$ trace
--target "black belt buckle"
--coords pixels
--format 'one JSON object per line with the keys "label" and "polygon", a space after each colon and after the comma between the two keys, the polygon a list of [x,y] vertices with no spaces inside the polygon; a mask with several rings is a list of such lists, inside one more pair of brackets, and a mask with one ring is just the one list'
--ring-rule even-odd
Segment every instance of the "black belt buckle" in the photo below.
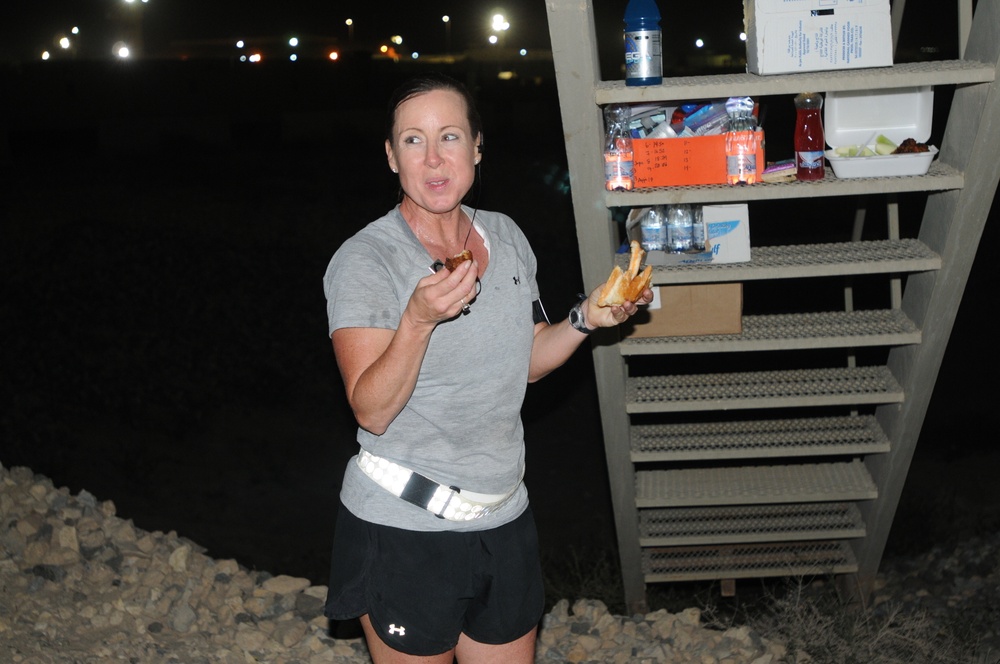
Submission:
{"label": "black belt buckle", "polygon": [[[429,509],[429,504],[437,490],[443,486],[418,473],[413,472],[400,494],[400,498],[423,509]],[[439,518],[443,518],[443,511],[449,501],[445,501],[441,513],[433,513]],[[455,493],[459,492],[458,487],[447,487]]]}

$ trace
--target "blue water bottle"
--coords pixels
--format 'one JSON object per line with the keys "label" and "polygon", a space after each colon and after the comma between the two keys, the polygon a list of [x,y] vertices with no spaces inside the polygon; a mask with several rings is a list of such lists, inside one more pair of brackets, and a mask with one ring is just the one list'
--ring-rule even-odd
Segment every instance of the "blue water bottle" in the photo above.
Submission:
{"label": "blue water bottle", "polygon": [[624,17],[625,29],[624,34],[626,73],[626,85],[631,86],[653,85],[662,84],[662,37],[659,23],[661,18],[655,0],[629,0]]}

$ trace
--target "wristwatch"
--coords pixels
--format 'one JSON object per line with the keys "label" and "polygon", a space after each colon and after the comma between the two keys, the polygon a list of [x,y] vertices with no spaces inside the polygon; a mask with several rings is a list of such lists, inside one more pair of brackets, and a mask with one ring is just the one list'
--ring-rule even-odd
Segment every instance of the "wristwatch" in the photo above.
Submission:
{"label": "wristwatch", "polygon": [[584,314],[582,309],[583,299],[581,299],[578,303],[571,308],[569,312],[568,319],[573,328],[580,332],[588,335],[594,332],[596,328],[592,329],[587,327]]}

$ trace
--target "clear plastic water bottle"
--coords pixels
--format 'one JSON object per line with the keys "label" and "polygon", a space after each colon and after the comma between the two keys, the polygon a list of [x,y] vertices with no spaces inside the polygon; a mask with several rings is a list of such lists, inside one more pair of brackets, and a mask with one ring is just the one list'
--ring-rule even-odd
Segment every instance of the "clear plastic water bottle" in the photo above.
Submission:
{"label": "clear plastic water bottle", "polygon": [[653,206],[649,210],[642,218],[640,223],[641,235],[641,246],[646,251],[666,251],[667,247],[667,229],[664,217],[664,209],[660,206]]}
{"label": "clear plastic water bottle", "polygon": [[671,205],[667,217],[667,232],[668,250],[677,253],[686,252],[692,249],[693,235],[693,220],[691,206],[687,204]]}
{"label": "clear plastic water bottle", "polygon": [[627,191],[632,189],[634,185],[634,167],[633,146],[629,126],[631,111],[627,105],[611,105],[604,108],[606,131],[606,137],[604,153],[604,163],[606,186],[607,191],[623,190]]}
{"label": "clear plastic water bottle", "polygon": [[629,0],[624,16],[625,28],[625,42],[626,86],[657,85],[662,83],[662,36],[660,26],[661,17],[655,0]]}
{"label": "clear plastic water bottle", "polygon": [[699,252],[704,252],[706,245],[706,230],[703,218],[703,209],[701,205],[692,206],[692,249]]}

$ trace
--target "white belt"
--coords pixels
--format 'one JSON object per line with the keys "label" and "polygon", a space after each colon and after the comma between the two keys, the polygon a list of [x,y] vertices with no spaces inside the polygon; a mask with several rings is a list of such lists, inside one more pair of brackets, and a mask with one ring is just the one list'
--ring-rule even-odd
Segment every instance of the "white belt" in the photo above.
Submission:
{"label": "white belt", "polygon": [[440,518],[453,521],[467,521],[480,518],[494,511],[509,499],[515,492],[520,483],[506,494],[483,494],[440,484],[416,472],[361,449],[357,459],[358,465],[364,473],[393,495],[433,513]]}

